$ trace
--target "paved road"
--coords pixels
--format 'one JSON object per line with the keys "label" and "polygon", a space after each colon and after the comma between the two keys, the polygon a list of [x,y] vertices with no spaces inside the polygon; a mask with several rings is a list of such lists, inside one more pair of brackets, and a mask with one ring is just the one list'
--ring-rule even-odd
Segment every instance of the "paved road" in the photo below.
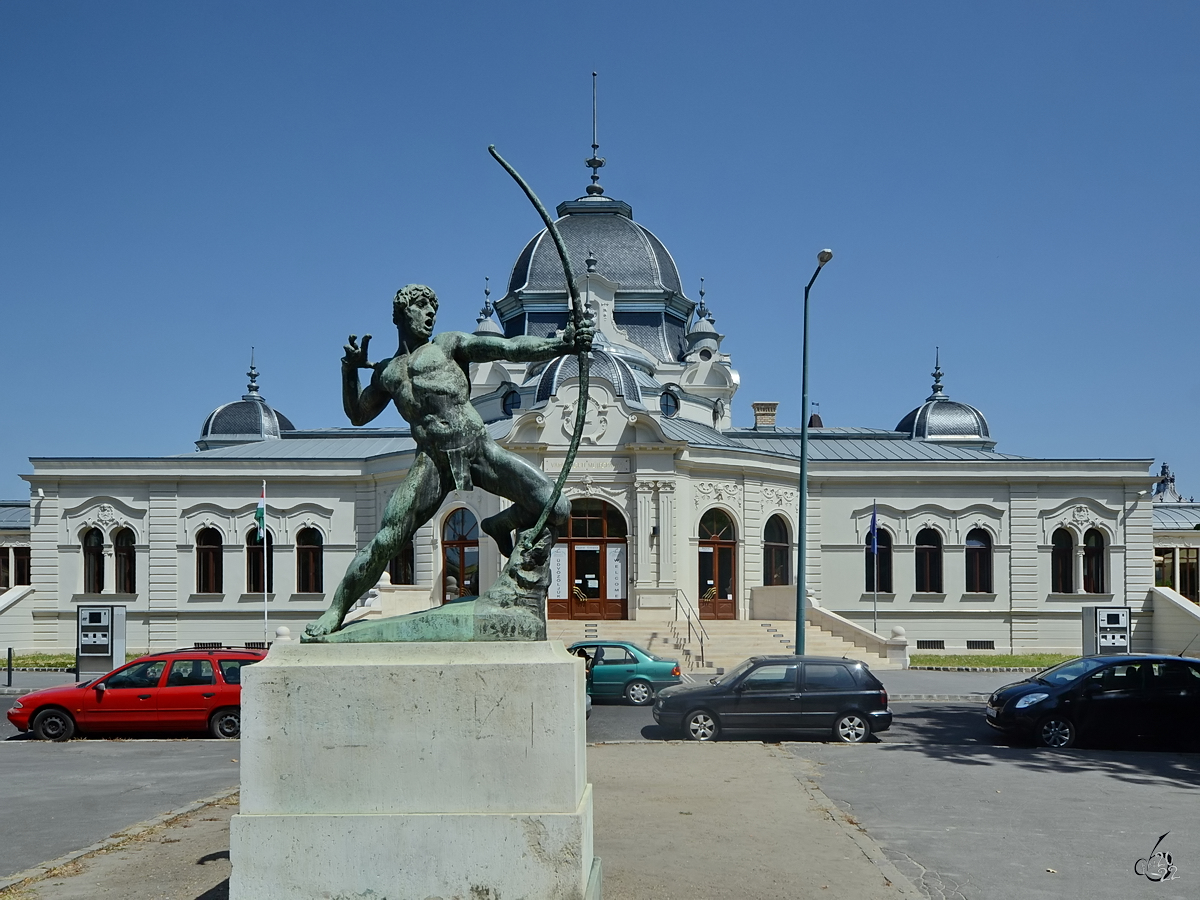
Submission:
{"label": "paved road", "polygon": [[[0,736],[0,772],[0,808],[3,812],[3,838],[0,842],[0,875],[8,875],[91,844],[136,823],[238,784],[238,741],[196,740],[92,740],[52,743],[21,738],[5,717]],[[12,702],[4,702],[0,708],[7,709]]]}
{"label": "paved road", "polygon": [[[988,900],[1080,898],[1084,900],[1124,900],[1129,897],[1194,898],[1200,895],[1200,755],[1173,750],[1089,749],[1059,752],[1008,743],[983,723],[979,705],[897,704],[898,726],[874,744],[853,747],[815,742],[785,745],[795,756],[807,760],[824,792],[855,817],[904,873],[933,898]],[[1179,870],[1176,880],[1154,883],[1134,872],[1135,863],[1148,855],[1160,835],[1170,832],[1160,848],[1171,853]]]}

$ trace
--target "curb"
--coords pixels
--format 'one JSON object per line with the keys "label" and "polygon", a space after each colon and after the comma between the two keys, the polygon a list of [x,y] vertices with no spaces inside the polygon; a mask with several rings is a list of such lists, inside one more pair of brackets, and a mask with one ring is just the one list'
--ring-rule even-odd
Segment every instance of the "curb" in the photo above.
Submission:
{"label": "curb", "polygon": [[964,694],[932,693],[889,694],[889,702],[914,702],[929,701],[952,702],[969,702],[986,703],[991,694],[974,693]]}
{"label": "curb", "polygon": [[908,670],[925,671],[939,671],[977,673],[1035,673],[1043,671],[1048,667],[967,667],[935,666],[922,666],[910,665]]}
{"label": "curb", "polygon": [[[818,806],[851,840],[869,861],[879,869],[881,875],[890,886],[895,888],[899,897],[924,898],[924,894],[887,858],[883,850],[862,826],[849,821],[847,815],[826,795],[809,774],[794,773],[802,789]],[[810,764],[809,760],[784,750],[790,761]]]}
{"label": "curb", "polygon": [[66,854],[57,858],[14,874],[0,877],[0,895],[12,887],[42,879],[53,870],[125,842],[160,826],[168,824],[188,814],[216,804],[239,793],[240,785],[167,812],[131,826],[87,847]]}

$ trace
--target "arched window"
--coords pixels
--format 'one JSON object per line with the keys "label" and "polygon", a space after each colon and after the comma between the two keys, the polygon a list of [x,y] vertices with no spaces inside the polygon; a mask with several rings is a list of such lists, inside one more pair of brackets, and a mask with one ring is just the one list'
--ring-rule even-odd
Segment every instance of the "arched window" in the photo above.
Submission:
{"label": "arched window", "polygon": [[893,593],[892,576],[892,539],[890,533],[879,527],[876,533],[876,545],[877,553],[873,554],[871,548],[871,536],[867,536],[865,544],[865,591],[872,593],[876,591],[876,585],[875,576],[878,571],[878,593]]}
{"label": "arched window", "polygon": [[942,593],[942,543],[940,534],[935,529],[927,528],[919,532],[916,539],[915,556],[915,590],[919,593]]}
{"label": "arched window", "polygon": [[398,555],[389,562],[388,569],[390,580],[393,585],[415,585],[415,551],[413,542],[410,538],[401,549]]}
{"label": "arched window", "polygon": [[96,528],[91,528],[85,534],[83,540],[84,570],[84,593],[95,594],[102,593],[104,588],[104,538],[102,532]]}
{"label": "arched window", "polygon": [[205,528],[200,530],[196,537],[197,581],[197,593],[223,593],[222,546],[223,540],[220,532],[213,528]]}
{"label": "arched window", "polygon": [[1073,566],[1074,544],[1072,535],[1067,529],[1059,528],[1052,535],[1051,578],[1051,593],[1073,593],[1074,589]]}
{"label": "arched window", "polygon": [[116,583],[116,592],[126,594],[136,594],[135,543],[135,536],[132,530],[128,528],[123,528],[117,533],[114,539],[114,547]]}
{"label": "arched window", "polygon": [[985,593],[989,594],[993,592],[992,563],[992,543],[990,534],[986,530],[977,528],[970,531],[967,536],[965,553],[966,577],[966,592],[971,593]]}
{"label": "arched window", "polygon": [[736,576],[736,532],[732,518],[725,512],[719,509],[709,509],[701,518],[699,525],[698,592],[700,618],[731,619],[736,618],[735,580]]}
{"label": "arched window", "polygon": [[316,529],[311,527],[301,528],[296,537],[297,571],[297,593],[323,593],[323,535]]}
{"label": "arched window", "polygon": [[1089,529],[1084,536],[1084,564],[1083,585],[1085,593],[1105,593],[1105,546],[1103,534],[1098,529]]}
{"label": "arched window", "polygon": [[[246,570],[247,577],[246,590],[248,594],[262,594],[264,590],[263,576],[264,558],[263,543],[258,534],[258,528],[254,527],[248,531],[245,542]],[[269,593],[273,591],[273,539],[268,530],[266,536],[266,569],[267,575],[265,591]]]}
{"label": "arched window", "polygon": [[460,597],[478,595],[479,535],[477,518],[466,508],[459,508],[450,514],[443,527],[443,602],[450,602]]}
{"label": "arched window", "polygon": [[787,525],[781,515],[774,515],[767,521],[764,531],[763,560],[763,582],[765,586],[790,584],[790,543]]}

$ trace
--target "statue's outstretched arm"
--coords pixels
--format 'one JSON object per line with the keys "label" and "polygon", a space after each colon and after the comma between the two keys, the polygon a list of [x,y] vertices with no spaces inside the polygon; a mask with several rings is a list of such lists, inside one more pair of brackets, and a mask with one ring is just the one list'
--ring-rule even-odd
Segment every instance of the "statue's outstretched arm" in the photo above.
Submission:
{"label": "statue's outstretched arm", "polygon": [[[378,367],[367,361],[367,350],[371,335],[363,335],[361,348],[357,343],[357,336],[352,334],[349,338],[349,343],[344,346],[345,354],[342,360],[343,401],[344,411],[353,425],[359,426],[367,424],[379,415],[386,407],[389,401],[388,395],[377,383]],[[372,378],[365,389],[361,388],[358,371],[361,367],[373,370]]]}
{"label": "statue's outstretched arm", "polygon": [[532,362],[546,360],[566,354],[574,354],[590,348],[594,334],[594,321],[590,316],[578,330],[570,323],[560,336],[541,338],[524,335],[511,338],[496,336],[462,335],[456,351],[468,362],[485,362],[503,360],[518,362]]}

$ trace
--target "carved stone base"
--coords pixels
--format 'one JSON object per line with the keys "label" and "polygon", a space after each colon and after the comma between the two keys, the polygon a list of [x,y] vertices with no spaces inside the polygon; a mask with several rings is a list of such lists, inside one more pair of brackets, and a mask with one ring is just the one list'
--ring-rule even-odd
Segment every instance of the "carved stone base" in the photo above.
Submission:
{"label": "carved stone base", "polygon": [[276,643],[264,661],[246,669],[242,691],[241,805],[231,824],[230,900],[280,900],[472,898],[599,900],[599,861],[593,857],[591,786],[586,781],[583,665],[557,641],[528,643],[381,643],[350,646]]}

